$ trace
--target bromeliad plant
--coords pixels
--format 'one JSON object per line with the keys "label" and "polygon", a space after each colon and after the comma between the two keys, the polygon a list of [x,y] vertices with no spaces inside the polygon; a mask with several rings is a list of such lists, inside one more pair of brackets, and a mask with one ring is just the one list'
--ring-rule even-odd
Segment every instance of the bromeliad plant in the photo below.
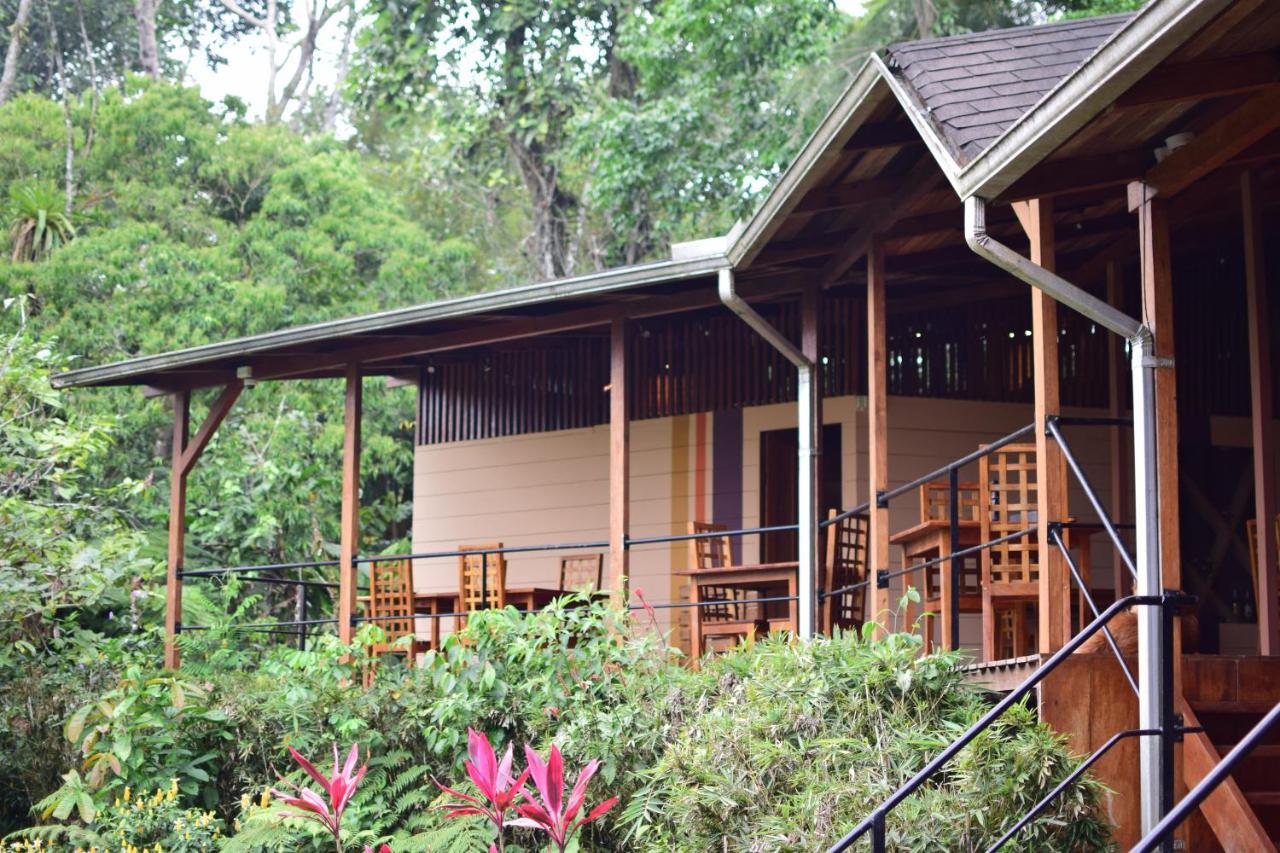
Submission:
{"label": "bromeliad plant", "polygon": [[[490,849],[492,853],[504,851],[504,830],[508,825],[545,831],[559,853],[564,853],[577,830],[603,816],[619,801],[617,797],[609,798],[575,821],[582,810],[588,784],[601,763],[593,759],[580,771],[569,798],[565,801],[563,762],[559,749],[554,744],[545,763],[529,745],[524,746],[528,766],[518,778],[512,778],[513,747],[509,744],[502,761],[498,761],[487,736],[469,728],[469,759],[463,764],[481,797],[473,797],[436,783],[443,791],[464,801],[441,805],[448,810],[446,817],[483,816],[496,826],[496,840]],[[531,775],[541,799],[535,799],[523,786]],[[522,817],[509,820],[506,815],[513,807]]]}
{"label": "bromeliad plant", "polygon": [[327,777],[295,749],[290,747],[289,752],[306,773],[320,785],[324,796],[312,790],[282,779],[297,792],[297,797],[272,788],[271,794],[286,804],[302,811],[285,814],[290,817],[298,817],[320,823],[333,838],[337,853],[344,853],[341,838],[341,822],[343,813],[356,789],[366,773],[367,765],[356,768],[358,760],[358,746],[353,744],[344,763],[339,767],[339,753],[336,742],[333,747],[334,767],[332,777]]}

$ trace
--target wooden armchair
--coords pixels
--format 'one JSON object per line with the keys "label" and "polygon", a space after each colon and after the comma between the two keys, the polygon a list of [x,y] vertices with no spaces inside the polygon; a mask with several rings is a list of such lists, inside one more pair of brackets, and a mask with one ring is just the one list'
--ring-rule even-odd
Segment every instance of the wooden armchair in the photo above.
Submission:
{"label": "wooden armchair", "polygon": [[[707,640],[727,640],[753,639],[757,632],[757,623],[765,617],[759,604],[751,604],[754,593],[730,586],[703,585],[701,589],[702,601],[711,603],[698,607],[693,615],[693,646],[696,654],[703,649]],[[726,567],[733,564],[731,536],[714,536],[689,540],[691,569],[702,570]],[[689,523],[689,534],[712,533],[729,529],[721,525],[695,521]]]}
{"label": "wooden armchair", "polygon": [[[1036,536],[1032,533],[984,549],[981,553],[983,631],[983,657],[989,661],[1025,655],[1034,647],[1036,605],[1039,599],[1040,556]],[[988,502],[980,514],[980,541],[988,542],[1035,525],[1037,521],[1037,481],[1035,444],[1009,444],[980,459],[980,480]]]}
{"label": "wooden armchair", "polygon": [[[869,530],[869,517],[863,514],[846,517],[826,527],[826,540],[823,591],[828,592],[867,580],[867,553]],[[866,618],[867,591],[866,586],[824,597],[821,603],[821,629],[829,633],[835,627],[859,631]],[[835,508],[828,512],[828,521],[840,515]]]}
{"label": "wooden armchair", "polygon": [[[376,670],[378,656],[385,654],[405,654],[410,663],[429,648],[429,644],[416,638],[414,615],[415,604],[412,577],[412,561],[405,559],[369,563],[369,576],[368,614],[375,619],[374,623],[386,634],[385,641],[374,644],[369,648],[370,662],[364,667],[363,680],[365,687],[371,686]],[[406,637],[412,638],[407,644],[401,641]]]}
{"label": "wooden armchair", "polygon": [[[960,572],[960,595],[958,612],[982,613],[982,586],[981,562],[978,556],[972,555],[954,560],[950,570]],[[945,588],[947,576],[942,563],[924,571],[920,581],[923,613],[939,615],[949,606],[950,590]],[[950,489],[947,481],[933,481],[920,487],[920,522],[950,522]],[[979,523],[981,518],[982,490],[979,483],[970,481],[957,483],[958,519],[962,526],[967,523]],[[926,653],[933,649],[932,628],[927,622],[935,617],[927,617],[924,627],[924,648]],[[943,545],[938,556],[943,556],[950,551],[949,545]],[[944,648],[949,644],[949,637],[939,637]],[[940,620],[945,625],[949,620]]]}
{"label": "wooden armchair", "polygon": [[565,592],[575,592],[589,595],[597,592],[601,589],[603,570],[603,554],[596,553],[562,558],[560,562],[560,577],[558,589]]}
{"label": "wooden armchair", "polygon": [[[460,552],[479,552],[459,554],[459,613],[469,613],[482,609],[501,608],[506,607],[506,566],[505,555],[501,553],[482,553],[503,548],[502,542],[494,543],[457,546]],[[460,622],[465,626],[465,617]]]}

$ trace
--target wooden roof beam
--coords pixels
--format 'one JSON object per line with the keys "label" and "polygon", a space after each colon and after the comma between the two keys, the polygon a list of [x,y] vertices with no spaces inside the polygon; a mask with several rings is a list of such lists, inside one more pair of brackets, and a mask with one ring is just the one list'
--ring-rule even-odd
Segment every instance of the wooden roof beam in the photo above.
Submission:
{"label": "wooden roof beam", "polygon": [[1154,70],[1116,99],[1115,106],[1125,108],[1160,103],[1192,101],[1253,91],[1280,82],[1280,58],[1273,52],[1260,52],[1229,57],[1197,60],[1164,65]]}
{"label": "wooden roof beam", "polygon": [[880,199],[890,195],[901,182],[891,178],[875,178],[868,180],[831,186],[818,187],[810,191],[796,206],[794,213],[815,213],[824,211],[844,209]]}
{"label": "wooden roof beam", "polygon": [[904,216],[919,200],[921,196],[931,190],[942,181],[944,176],[931,157],[926,155],[915,165],[907,176],[899,182],[897,191],[884,202],[874,222],[863,225],[819,272],[819,278],[825,287],[839,280],[859,259],[866,255],[874,236],[885,231]]}
{"label": "wooden roof beam", "polygon": [[1280,125],[1280,85],[1268,87],[1254,95],[1233,111],[1199,134],[1185,145],[1173,151],[1147,173],[1143,181],[1149,191],[1167,199],[1173,197],[1199,179],[1215,170],[1263,139]]}

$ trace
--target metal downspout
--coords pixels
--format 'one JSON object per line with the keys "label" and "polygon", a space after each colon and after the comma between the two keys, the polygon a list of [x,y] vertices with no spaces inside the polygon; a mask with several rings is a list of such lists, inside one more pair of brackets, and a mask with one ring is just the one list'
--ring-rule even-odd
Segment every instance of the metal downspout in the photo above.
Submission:
{"label": "metal downspout", "polygon": [[817,508],[818,432],[820,428],[816,366],[789,340],[736,293],[732,268],[719,269],[718,290],[720,301],[796,367],[798,379],[798,575],[798,616],[797,635],[802,639],[810,639],[815,633],[817,601],[816,590],[819,534]]}
{"label": "metal downspout", "polygon": [[[1161,596],[1163,591],[1159,546],[1159,511],[1156,488],[1157,476],[1155,432],[1154,371],[1158,365],[1154,352],[1154,338],[1149,328],[1120,310],[1040,266],[989,236],[985,224],[985,201],[973,195],[965,200],[965,238],[973,252],[1129,341],[1131,348],[1133,403],[1137,594],[1141,596]],[[1146,605],[1138,611],[1139,728],[1161,729],[1166,721],[1172,685],[1165,685],[1165,653],[1161,641],[1161,611]],[[1143,834],[1150,832],[1162,818],[1162,779],[1166,778],[1160,739],[1147,737],[1140,738],[1140,779]]]}

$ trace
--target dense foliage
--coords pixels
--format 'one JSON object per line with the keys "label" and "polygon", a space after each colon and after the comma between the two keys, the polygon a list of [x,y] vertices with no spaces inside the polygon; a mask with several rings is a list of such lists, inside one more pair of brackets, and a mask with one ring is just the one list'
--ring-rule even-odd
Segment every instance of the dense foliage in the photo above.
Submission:
{"label": "dense foliage", "polygon": [[[64,735],[79,748],[65,785],[44,803],[50,822],[27,837],[84,841],[122,831],[116,800],[131,792],[173,791],[174,809],[207,808],[207,829],[233,828],[227,850],[296,850],[301,836],[316,850],[330,849],[321,827],[280,816],[289,810],[262,799],[264,788],[290,769],[284,747],[324,756],[335,742],[359,744],[371,765],[344,818],[347,844],[391,843],[395,851],[469,849],[491,832],[482,819],[450,822],[429,806],[442,798],[432,780],[459,777],[469,725],[487,733],[495,744],[556,742],[570,762],[590,756],[602,760],[591,802],[618,795],[624,806],[583,830],[586,849],[687,850],[755,849],[812,850],[829,843],[986,709],[985,694],[962,683],[952,656],[919,657],[918,640],[903,634],[872,642],[848,633],[802,646],[774,638],[716,658],[696,671],[671,658],[653,634],[634,628],[631,639],[619,640],[614,613],[594,605],[556,607],[530,618],[512,610],[483,612],[414,671],[384,665],[369,691],[351,687],[361,661],[343,666],[331,641],[305,652],[282,648],[259,656],[215,634],[185,640],[189,668],[180,679],[131,664],[69,719]],[[896,849],[967,849],[992,840],[1073,766],[1060,742],[1023,709],[978,740],[938,782],[904,804],[889,823]],[[1095,849],[1108,843],[1093,783],[1074,788],[1021,839],[1037,849]],[[152,631],[125,657],[139,660],[156,651]],[[10,730],[6,748],[23,748]],[[107,762],[99,785],[90,779]]]}

